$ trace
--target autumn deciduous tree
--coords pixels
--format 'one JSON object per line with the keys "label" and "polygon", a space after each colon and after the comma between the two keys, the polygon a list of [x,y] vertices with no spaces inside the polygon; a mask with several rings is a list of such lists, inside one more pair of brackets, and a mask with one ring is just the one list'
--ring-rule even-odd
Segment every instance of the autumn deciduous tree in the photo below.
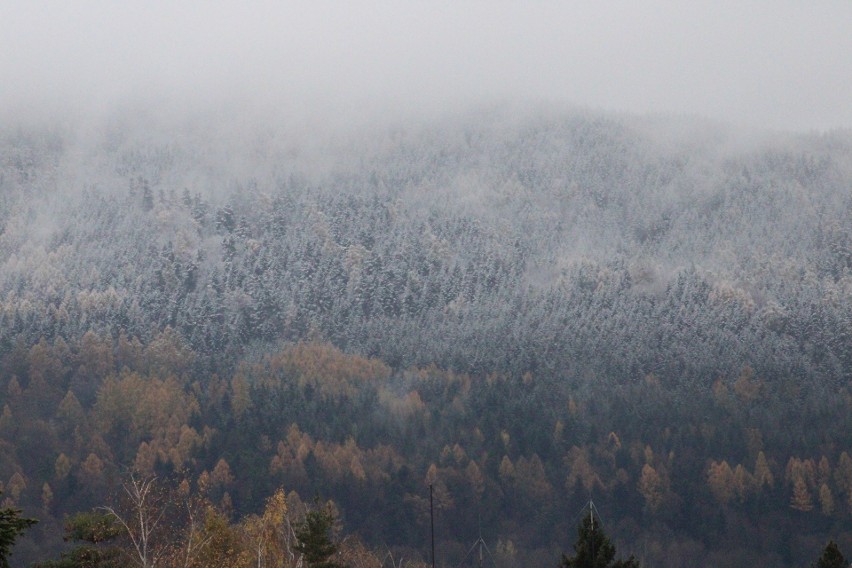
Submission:
{"label": "autumn deciduous tree", "polygon": [[663,502],[665,494],[665,489],[664,484],[661,478],[654,468],[649,464],[644,464],[640,479],[638,483],[638,488],[645,500],[646,506],[651,513],[655,513],[660,507]]}
{"label": "autumn deciduous tree", "polygon": [[827,484],[823,483],[819,489],[819,500],[822,513],[827,516],[831,516],[834,511],[834,501],[831,490]]}
{"label": "autumn deciduous tree", "polygon": [[573,492],[578,481],[579,481],[585,493],[591,492],[596,487],[602,487],[603,485],[600,478],[594,469],[590,461],[587,448],[581,448],[574,446],[570,451],[566,461],[570,467],[569,473],[566,479],[565,484],[566,489]]}
{"label": "autumn deciduous tree", "polygon": [[284,490],[279,488],[267,501],[262,516],[252,515],[243,522],[243,528],[252,556],[252,564],[260,568],[267,566],[282,566],[289,558],[286,531],[290,523],[285,524],[287,512],[287,505]]}
{"label": "autumn deciduous tree", "polygon": [[168,553],[171,539],[166,528],[169,517],[167,513],[170,504],[166,490],[157,482],[157,477],[140,478],[132,474],[123,485],[126,501],[124,508],[104,507],[105,511],[123,528],[132,545],[128,555],[132,562],[142,568],[153,568]]}
{"label": "autumn deciduous tree", "polygon": [[769,464],[763,451],[759,451],[755,463],[753,478],[757,489],[760,490],[765,486],[771,488],[774,484],[774,477],[769,467]]}
{"label": "autumn deciduous tree", "polygon": [[852,459],[847,452],[842,452],[836,469],[834,474],[837,485],[841,491],[845,493],[847,498],[846,501],[848,506],[848,510],[852,513]]}
{"label": "autumn deciduous tree", "polygon": [[813,510],[813,502],[812,497],[805,480],[801,475],[794,475],[792,480],[793,482],[793,490],[790,505],[793,509],[803,512],[807,512]]}
{"label": "autumn deciduous tree", "polygon": [[197,536],[199,544],[203,543],[203,546],[197,546],[195,554],[184,556],[190,561],[183,564],[187,568],[206,568],[210,566],[216,566],[222,568],[243,568],[251,564],[247,561],[249,552],[245,549],[243,539],[238,528],[230,525],[225,515],[218,511],[211,505],[206,508],[202,532]]}
{"label": "autumn deciduous tree", "polygon": [[[344,561],[345,565],[351,568],[382,568],[387,565],[375,552],[367,548],[360,539],[354,537],[348,539],[341,545],[340,556]],[[388,553],[384,560],[390,560],[391,565],[396,566],[392,555]],[[407,562],[404,566],[411,566],[411,562]]]}
{"label": "autumn deciduous tree", "polygon": [[718,502],[723,505],[727,505],[731,500],[734,495],[735,485],[735,478],[734,473],[727,461],[723,461],[719,463],[712,461],[709,468],[707,476],[707,482],[712,493]]}

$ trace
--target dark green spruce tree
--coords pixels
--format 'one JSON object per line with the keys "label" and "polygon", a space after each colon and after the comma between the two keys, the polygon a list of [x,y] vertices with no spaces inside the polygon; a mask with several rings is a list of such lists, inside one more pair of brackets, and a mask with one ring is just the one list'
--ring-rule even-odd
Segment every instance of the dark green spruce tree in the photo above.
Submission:
{"label": "dark green spruce tree", "polygon": [[21,517],[21,510],[9,507],[0,509],[0,568],[9,568],[9,563],[8,558],[11,554],[11,550],[18,536],[30,527],[38,522],[36,519],[26,518]]}
{"label": "dark green spruce tree", "polygon": [[336,521],[336,516],[329,504],[324,506],[317,507],[307,513],[304,521],[296,527],[295,532],[298,543],[294,548],[298,552],[302,554],[308,568],[346,568],[330,559],[338,552],[338,546],[334,543],[331,533]]}
{"label": "dark green spruce tree", "polygon": [[111,515],[97,512],[77,513],[66,520],[65,527],[66,535],[63,540],[80,543],[69,551],[61,554],[61,559],[36,564],[32,568],[121,568],[126,565],[126,558],[122,557],[121,549],[109,543],[121,535],[122,530]]}
{"label": "dark green spruce tree", "polygon": [[837,544],[832,539],[826,546],[821,556],[816,563],[812,565],[815,568],[846,568],[850,565],[848,560],[846,560],[840,551]]}
{"label": "dark green spruce tree", "polygon": [[626,560],[614,560],[616,551],[609,538],[602,529],[601,524],[595,520],[590,512],[584,518],[578,527],[578,538],[574,545],[574,556],[569,557],[563,553],[559,568],[640,568],[640,563],[632,556]]}

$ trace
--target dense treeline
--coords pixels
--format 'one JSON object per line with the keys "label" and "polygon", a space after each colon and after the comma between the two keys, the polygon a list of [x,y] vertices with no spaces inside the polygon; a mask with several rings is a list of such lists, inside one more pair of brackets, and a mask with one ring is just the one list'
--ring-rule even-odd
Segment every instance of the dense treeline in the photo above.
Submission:
{"label": "dense treeline", "polygon": [[58,539],[62,515],[108,502],[127,469],[149,476],[189,476],[226,513],[258,511],[279,485],[306,498],[317,493],[335,498],[347,527],[372,545],[423,554],[428,533],[428,483],[435,484],[440,548],[448,561],[458,561],[481,529],[517,555],[519,564],[547,565],[572,532],[574,512],[593,494],[620,544],[655,565],[692,565],[697,554],[714,566],[768,558],[780,566],[811,557],[827,533],[846,540],[852,508],[852,463],[848,443],[852,402],[846,392],[825,401],[804,394],[802,407],[794,411],[783,394],[771,393],[751,369],[716,382],[713,389],[685,400],[650,375],[638,383],[591,396],[570,388],[555,392],[531,375],[473,377],[432,368],[393,371],[381,361],[345,354],[325,344],[299,344],[242,364],[231,377],[173,374],[171,368],[185,368],[194,355],[170,328],[146,345],[122,335],[114,342],[89,332],[76,344],[42,342],[4,361],[5,401],[0,427],[3,442],[2,476],[9,501],[44,520],[34,531],[35,539]]}
{"label": "dense treeline", "polygon": [[126,470],[200,482],[225,516],[258,512],[279,486],[307,499],[317,493],[335,500],[346,526],[369,543],[425,558],[429,483],[436,487],[440,549],[448,564],[460,560],[482,527],[509,564],[551,566],[574,532],[575,513],[593,493],[619,547],[651,565],[803,565],[831,535],[847,550],[852,502],[852,301],[852,139],[840,133],[748,142],[716,126],[569,114],[536,114],[515,120],[497,112],[456,117],[436,126],[372,131],[368,137],[318,147],[259,128],[235,151],[212,126],[156,133],[118,119],[88,140],[71,130],[5,129],[0,140],[0,477],[8,500],[44,518],[16,554],[33,559],[36,543],[58,543],[63,515],[105,503]]}

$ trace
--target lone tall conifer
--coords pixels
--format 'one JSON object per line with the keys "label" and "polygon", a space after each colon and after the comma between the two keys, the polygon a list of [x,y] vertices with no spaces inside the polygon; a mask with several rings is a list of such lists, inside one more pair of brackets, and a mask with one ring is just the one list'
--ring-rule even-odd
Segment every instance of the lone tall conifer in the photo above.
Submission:
{"label": "lone tall conifer", "polygon": [[616,551],[608,536],[604,532],[599,522],[593,519],[591,512],[584,517],[578,528],[578,538],[573,547],[575,554],[572,558],[563,554],[559,568],[640,568],[639,562],[632,556],[626,560],[614,560]]}
{"label": "lone tall conifer", "polygon": [[338,552],[338,547],[333,541],[330,534],[336,520],[335,515],[329,504],[308,512],[304,521],[297,526],[295,530],[298,543],[295,547],[296,551],[302,554],[306,563],[309,568],[342,568],[342,566],[329,559]]}

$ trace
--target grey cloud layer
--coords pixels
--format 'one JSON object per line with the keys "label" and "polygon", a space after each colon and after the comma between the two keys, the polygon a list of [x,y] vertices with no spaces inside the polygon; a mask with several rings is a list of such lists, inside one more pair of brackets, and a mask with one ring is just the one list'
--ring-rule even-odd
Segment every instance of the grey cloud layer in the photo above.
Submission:
{"label": "grey cloud layer", "polygon": [[802,129],[852,127],[852,33],[852,4],[845,2],[661,2],[515,2],[376,2],[330,3],[308,6],[295,3],[137,2],[16,3],[4,9],[0,32],[0,101],[6,108],[65,103],[95,107],[136,99],[178,100],[191,104],[244,99],[300,109],[333,109],[342,115],[364,104],[389,105],[404,109],[432,109],[506,100],[545,101],[631,112],[687,113],[769,127]]}

